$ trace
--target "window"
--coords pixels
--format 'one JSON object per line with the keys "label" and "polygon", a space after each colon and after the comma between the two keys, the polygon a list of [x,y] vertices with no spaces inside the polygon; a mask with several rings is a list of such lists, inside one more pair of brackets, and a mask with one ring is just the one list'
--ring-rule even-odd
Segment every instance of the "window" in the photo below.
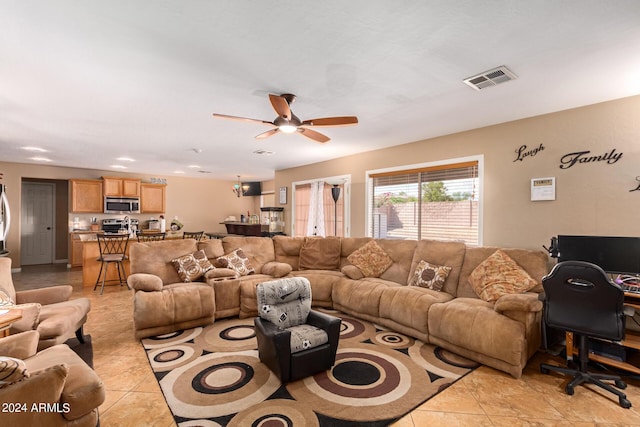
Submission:
{"label": "window", "polygon": [[476,246],[481,243],[479,222],[480,190],[479,167],[481,158],[462,161],[454,161],[443,164],[419,165],[400,170],[372,171],[368,173],[369,188],[368,235],[377,238],[414,239],[433,239],[463,241],[469,245]]}
{"label": "window", "polygon": [[[293,236],[310,236],[314,235],[321,236],[345,236],[347,228],[345,220],[348,203],[348,180],[340,177],[340,184],[332,184],[336,179],[330,179],[293,183]],[[333,194],[337,195],[337,201],[334,202]]]}

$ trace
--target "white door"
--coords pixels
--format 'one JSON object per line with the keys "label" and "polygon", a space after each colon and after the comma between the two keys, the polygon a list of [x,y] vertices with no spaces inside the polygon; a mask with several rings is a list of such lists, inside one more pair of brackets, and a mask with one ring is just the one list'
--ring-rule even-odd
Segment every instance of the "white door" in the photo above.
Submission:
{"label": "white door", "polygon": [[22,182],[21,235],[21,265],[44,264],[53,263],[54,221],[54,198],[55,186],[51,183]]}

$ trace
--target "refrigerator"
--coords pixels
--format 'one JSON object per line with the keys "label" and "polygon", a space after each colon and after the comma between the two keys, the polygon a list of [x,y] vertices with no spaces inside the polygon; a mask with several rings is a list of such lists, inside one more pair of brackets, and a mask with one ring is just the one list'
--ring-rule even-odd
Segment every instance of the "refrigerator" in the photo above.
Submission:
{"label": "refrigerator", "polygon": [[0,256],[7,256],[9,252],[6,246],[6,240],[8,239],[8,235],[10,224],[10,212],[8,200],[6,193],[6,187],[4,184],[0,184]]}

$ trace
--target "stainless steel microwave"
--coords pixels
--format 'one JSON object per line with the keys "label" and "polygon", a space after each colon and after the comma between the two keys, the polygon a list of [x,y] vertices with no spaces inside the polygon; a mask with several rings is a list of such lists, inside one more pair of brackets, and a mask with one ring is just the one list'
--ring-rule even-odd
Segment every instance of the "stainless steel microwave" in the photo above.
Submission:
{"label": "stainless steel microwave", "polygon": [[105,197],[104,206],[104,213],[123,214],[140,213],[140,199],[133,197]]}

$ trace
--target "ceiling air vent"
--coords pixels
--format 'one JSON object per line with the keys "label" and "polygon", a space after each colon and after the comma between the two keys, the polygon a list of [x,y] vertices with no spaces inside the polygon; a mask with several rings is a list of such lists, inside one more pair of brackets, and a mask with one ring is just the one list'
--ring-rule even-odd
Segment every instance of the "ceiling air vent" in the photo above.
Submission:
{"label": "ceiling air vent", "polygon": [[479,90],[512,80],[517,79],[516,75],[504,66],[500,66],[471,77],[464,79],[464,83],[476,90]]}

